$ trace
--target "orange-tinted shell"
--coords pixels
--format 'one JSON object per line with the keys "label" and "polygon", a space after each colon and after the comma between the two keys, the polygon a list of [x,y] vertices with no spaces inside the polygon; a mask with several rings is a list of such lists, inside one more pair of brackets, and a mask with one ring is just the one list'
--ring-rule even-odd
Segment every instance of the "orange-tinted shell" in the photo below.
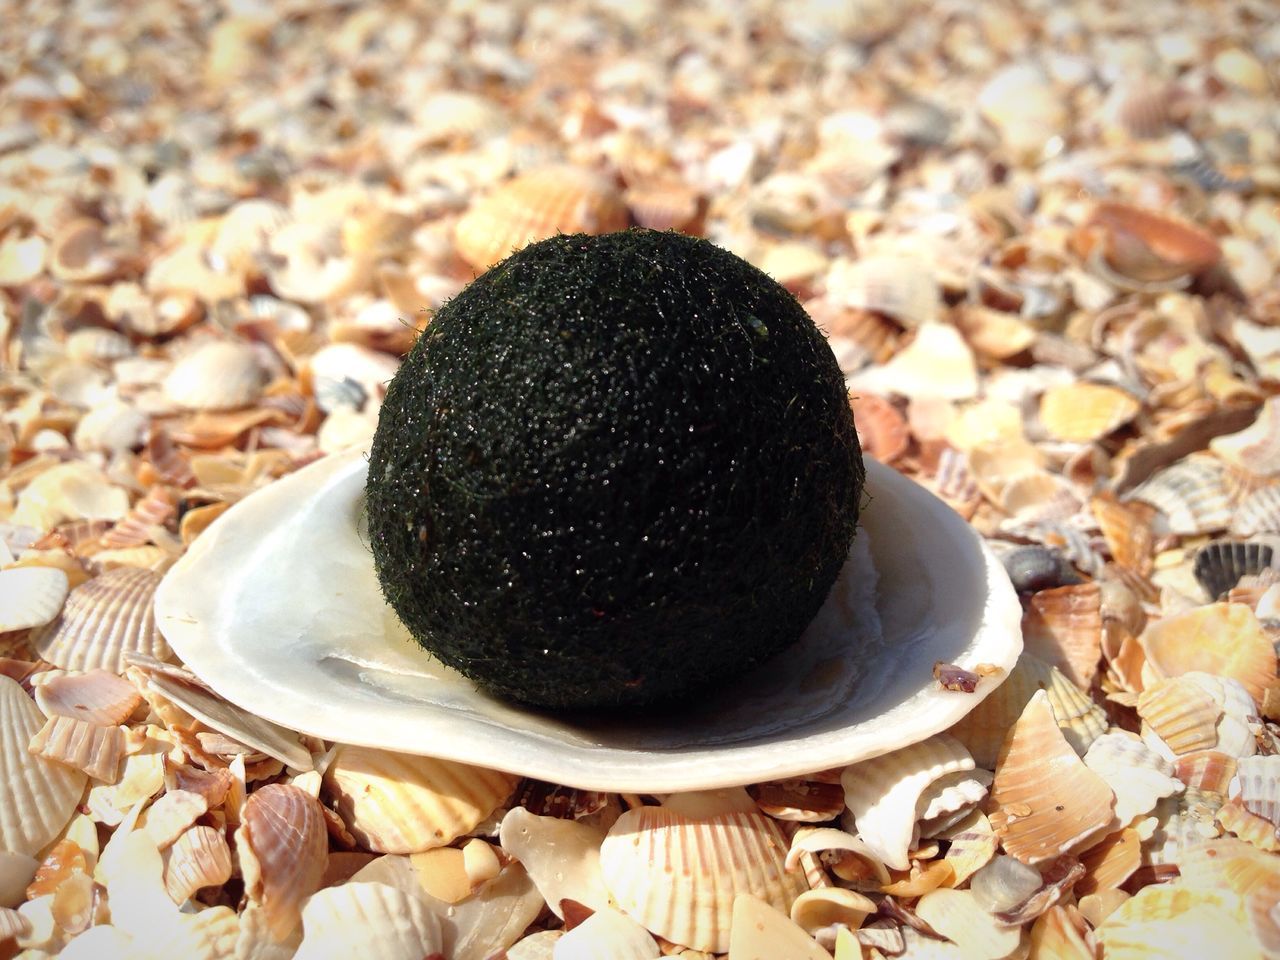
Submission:
{"label": "orange-tinted shell", "polygon": [[491,193],[475,202],[455,227],[455,245],[460,256],[478,270],[484,270],[530,243],[564,233],[603,234],[628,227],[630,215],[617,190],[608,180],[588,170],[566,166],[552,166],[529,171],[501,185]]}
{"label": "orange-tinted shell", "polygon": [[1102,640],[1101,591],[1097,583],[1084,583],[1039,591],[1031,597],[1023,622],[1024,645],[1027,651],[1060,670],[1074,683],[1083,689],[1089,689],[1099,666]]}
{"label": "orange-tinted shell", "polygon": [[1223,256],[1217,239],[1201,228],[1158,212],[1121,202],[1107,201],[1096,205],[1077,240],[1078,246],[1088,249],[1098,242],[1109,265],[1122,275],[1136,280],[1160,281],[1205,271],[1217,265]]}
{"label": "orange-tinted shell", "polygon": [[125,654],[138,653],[162,659],[171,658],[172,652],[155,626],[151,602],[161,576],[149,570],[131,567],[120,567],[103,573],[71,591],[60,616],[50,624],[32,634],[30,643],[40,656],[60,667],[70,670],[102,669],[119,674],[125,669]]}
{"label": "orange-tinted shell", "polygon": [[850,397],[856,427],[863,453],[885,463],[889,463],[901,456],[910,444],[910,433],[904,415],[888,401],[871,393],[861,393]]}
{"label": "orange-tinted shell", "polygon": [[1261,627],[1253,611],[1243,604],[1216,603],[1198,607],[1178,615],[1150,623],[1139,637],[1149,665],[1156,678],[1175,677],[1191,671],[1201,671],[1238,680],[1258,703],[1262,700],[1264,690],[1276,679],[1277,661],[1274,646]]}

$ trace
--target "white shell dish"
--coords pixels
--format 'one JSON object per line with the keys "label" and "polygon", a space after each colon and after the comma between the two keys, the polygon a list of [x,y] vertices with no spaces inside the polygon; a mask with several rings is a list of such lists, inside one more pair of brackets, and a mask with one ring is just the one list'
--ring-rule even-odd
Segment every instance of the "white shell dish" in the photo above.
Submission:
{"label": "white shell dish", "polygon": [[[367,454],[355,450],[332,455],[253,494],[221,516],[167,574],[156,594],[156,622],[182,660],[223,697],[274,722],[325,739],[452,759],[586,789],[657,792],[703,789],[796,775],[874,757],[919,741],[950,726],[997,686],[1021,653],[1020,605],[1002,566],[961,518],[920,486],[874,461],[867,460],[867,500],[851,554],[827,602],[799,642],[738,681],[697,702],[638,710],[621,716],[563,715],[524,708],[488,696],[416,645],[383,599],[361,525]],[[983,663],[1001,668],[970,694],[941,690],[931,671],[938,660],[971,669]]]}

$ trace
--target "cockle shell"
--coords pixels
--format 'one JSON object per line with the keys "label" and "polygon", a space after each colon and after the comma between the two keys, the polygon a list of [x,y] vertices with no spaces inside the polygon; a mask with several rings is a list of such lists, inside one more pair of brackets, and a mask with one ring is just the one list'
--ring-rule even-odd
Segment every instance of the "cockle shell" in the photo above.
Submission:
{"label": "cockle shell", "polygon": [[305,900],[319,888],[328,855],[328,833],[319,804],[314,798],[297,788],[284,784],[271,784],[250,793],[241,814],[242,823],[236,837],[247,895],[262,903],[273,939],[284,940],[297,926]]}
{"label": "cockle shell", "polygon": [[1111,823],[1115,797],[1103,779],[1085,766],[1058,729],[1047,694],[1041,691],[1032,696],[999,752],[991,796],[997,807],[990,819],[1006,851],[1024,862],[1036,864],[1077,847]]}
{"label": "cockle shell", "polygon": [[1280,827],[1280,755],[1244,757],[1238,761],[1237,772],[1234,782],[1236,789],[1232,790],[1232,796],[1237,798],[1246,809]]}
{"label": "cockle shell", "polygon": [[552,166],[523,173],[474,203],[456,225],[455,242],[461,257],[478,270],[483,270],[530,243],[562,233],[602,234],[624,229],[629,223],[629,213],[616,188],[603,177],[589,170],[565,166]]}
{"label": "cockle shell", "polygon": [[42,658],[69,671],[103,669],[113,673],[123,673],[127,653],[139,653],[160,659],[170,659],[172,652],[155,626],[151,602],[161,577],[152,571],[139,568],[121,567],[100,574],[71,591],[59,617],[33,633],[29,642]]}
{"label": "cockle shell", "polygon": [[45,625],[55,617],[62,608],[69,588],[68,578],[62,570],[46,567],[29,567],[0,570],[0,632],[16,631]]}
{"label": "cockle shell", "polygon": [[1173,765],[1151,750],[1139,739],[1128,733],[1105,733],[1093,742],[1083,759],[1086,766],[1103,778],[1116,796],[1115,816],[1120,825],[1129,825],[1137,815],[1149,813],[1160,799],[1182,791],[1183,783],[1172,776]]}
{"label": "cockle shell", "polygon": [[1052,439],[1070,442],[1087,443],[1101,439],[1130,421],[1140,409],[1139,401],[1123,390],[1109,385],[1081,381],[1060,386],[1052,386],[1042,395],[1039,410],[1040,423]]}
{"label": "cockle shell", "polygon": [[350,883],[320,891],[311,896],[302,912],[303,939],[294,957],[298,960],[340,960],[361,954],[388,960],[420,960],[443,955],[443,939],[439,919],[422,900],[386,884],[371,882]]}
{"label": "cockle shell", "polygon": [[722,952],[728,949],[734,898],[741,893],[757,896],[785,913],[805,886],[802,876],[785,870],[786,841],[775,822],[757,813],[729,813],[698,819],[688,818],[659,807],[644,806],[625,812],[608,832],[600,851],[601,870],[607,887],[621,909],[654,934],[693,949]]}
{"label": "cockle shell", "polygon": [[918,744],[849,766],[841,775],[846,804],[854,817],[859,835],[872,851],[892,869],[904,870],[909,867],[908,855],[920,799],[931,783],[949,774],[974,769],[974,760],[959,740],[947,734],[938,734]]}
{"label": "cockle shell", "polygon": [[909,329],[937,320],[941,309],[941,292],[930,265],[922,260],[899,256],[875,255],[852,261],[838,260],[827,274],[827,296],[847,305],[891,317]]}
{"label": "cockle shell", "polygon": [[1215,814],[1215,821],[1221,828],[1261,850],[1275,853],[1280,851],[1280,833],[1269,820],[1248,810],[1238,798],[1233,798],[1222,804]]}
{"label": "cockle shell", "polygon": [[0,796],[7,798],[0,806],[0,850],[32,856],[57,836],[74,813],[87,779],[82,772],[30,754],[26,746],[46,722],[39,709],[18,683],[0,675]]}
{"label": "cockle shell", "polygon": [[1024,650],[1061,671],[1072,682],[1082,689],[1090,688],[1099,664],[1102,640],[1101,590],[1097,583],[1085,583],[1038,591],[1030,598],[1023,621]]}
{"label": "cockle shell", "polygon": [[1229,892],[1186,887],[1180,884],[1147,886],[1113,912],[1095,933],[1109,960],[1161,960],[1195,956],[1219,956],[1245,959],[1259,956],[1258,952],[1241,920],[1239,897]]}
{"label": "cockle shell", "polygon": [[1229,754],[1210,749],[1190,752],[1178,757],[1174,762],[1174,774],[1187,788],[1208,792],[1217,793],[1225,797],[1237,768],[1236,758]]}
{"label": "cockle shell", "polygon": [[1139,638],[1152,676],[1157,679],[1179,676],[1190,671],[1200,671],[1238,680],[1255,700],[1261,702],[1264,689],[1276,680],[1277,662],[1274,646],[1261,627],[1253,611],[1243,604],[1215,603],[1149,623]]}
{"label": "cockle shell", "polygon": [[1256,534],[1280,532],[1280,485],[1267,485],[1253,491],[1245,496],[1237,506],[1230,522],[1229,531],[1232,535],[1239,537],[1248,537]]}
{"label": "cockle shell", "polygon": [[1126,828],[1107,836],[1081,855],[1081,861],[1085,868],[1085,874],[1076,884],[1073,889],[1078,898],[1103,890],[1116,889],[1142,865],[1141,837],[1136,829]]}
{"label": "cockle shell", "polygon": [[1137,701],[1137,709],[1140,717],[1165,744],[1172,753],[1177,755],[1212,749],[1217,746],[1217,725],[1222,715],[1222,710],[1209,693],[1187,676],[1183,676],[1159,681],[1143,690]]}
{"label": "cockle shell", "polygon": [[726,948],[729,957],[735,960],[768,960],[785,957],[789,960],[831,960],[831,955],[814,941],[800,924],[789,918],[773,904],[753,895],[744,893],[738,895],[733,902]]}
{"label": "cockle shell", "polygon": [[27,746],[32,754],[82,771],[93,779],[109,783],[114,782],[126,745],[125,728],[118,726],[102,726],[62,715],[49,718]]}
{"label": "cockle shell", "polygon": [[1246,576],[1253,577],[1265,570],[1273,572],[1273,549],[1271,545],[1259,542],[1243,542],[1228,540],[1213,540],[1196,550],[1193,561],[1193,574],[1210,599],[1222,599]]}
{"label": "cockle shell", "polygon": [[411,853],[445,845],[473,829],[511,795],[517,779],[508,774],[449,761],[347,745],[339,747],[324,773],[325,788],[336,799],[336,808],[355,837],[366,848],[380,852]]}
{"label": "cockle shell", "polygon": [[1151,523],[1155,510],[1151,505],[1138,501],[1120,502],[1109,494],[1099,494],[1089,500],[1089,510],[1098,522],[1112,557],[1116,563],[1143,577],[1150,576],[1154,563],[1153,551],[1155,537]]}
{"label": "cockle shell", "polygon": [[187,409],[216,411],[236,409],[253,403],[260,394],[267,376],[259,362],[256,351],[247,344],[230,341],[211,341],[198,347],[179,361],[164,380],[164,393],[169,400]]}
{"label": "cockle shell", "polygon": [[927,323],[915,330],[914,339],[883,365],[858,372],[847,379],[852,391],[865,390],[883,395],[898,394],[911,398],[927,396],[956,400],[972,399],[978,395],[977,367],[974,354],[955,327],[942,323]]}
{"label": "cockle shell", "polygon": [[566,897],[594,909],[606,908],[611,901],[601,873],[599,852],[605,832],[583,822],[534,815],[522,807],[514,807],[503,818],[499,835],[503,850],[522,863],[550,908],[558,916],[563,917],[561,903]]}
{"label": "cockle shell", "polygon": [[1192,455],[1158,471],[1127,494],[1126,499],[1137,499],[1157,507],[1167,521],[1170,532],[1185,536],[1224,530],[1233,520],[1233,505],[1225,481],[1226,465],[1218,458]]}

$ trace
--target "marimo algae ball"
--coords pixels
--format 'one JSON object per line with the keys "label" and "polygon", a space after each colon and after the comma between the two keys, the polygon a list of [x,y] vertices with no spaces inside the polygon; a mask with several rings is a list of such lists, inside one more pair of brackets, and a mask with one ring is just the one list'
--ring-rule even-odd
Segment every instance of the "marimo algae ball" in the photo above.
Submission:
{"label": "marimo algae ball", "polygon": [[498,696],[541,707],[588,708],[646,704],[724,687],[742,672],[795,642],[821,606],[849,552],[865,474],[842,374],[825,340],[795,298],[754,266],[702,239],[639,229],[600,236],[560,236],[528,246],[482,275],[438,311],[388,387],[373,444],[366,492],[369,536],[382,591],[409,631],[431,654]]}

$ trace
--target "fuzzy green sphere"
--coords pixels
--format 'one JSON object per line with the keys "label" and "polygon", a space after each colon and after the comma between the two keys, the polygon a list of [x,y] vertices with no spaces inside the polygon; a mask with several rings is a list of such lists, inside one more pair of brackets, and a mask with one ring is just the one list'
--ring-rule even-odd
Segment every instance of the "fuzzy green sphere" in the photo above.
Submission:
{"label": "fuzzy green sphere", "polygon": [[430,652],[495,695],[546,708],[588,708],[646,704],[721,686],[796,640],[821,606],[846,557],[855,530],[864,470],[842,374],[825,340],[797,301],[780,285],[741,259],[703,240],[669,232],[631,230],[603,236],[561,236],[528,246],[485,273],[438,311],[389,386],[373,444],[366,492],[370,542],[384,595],[414,636]]}

